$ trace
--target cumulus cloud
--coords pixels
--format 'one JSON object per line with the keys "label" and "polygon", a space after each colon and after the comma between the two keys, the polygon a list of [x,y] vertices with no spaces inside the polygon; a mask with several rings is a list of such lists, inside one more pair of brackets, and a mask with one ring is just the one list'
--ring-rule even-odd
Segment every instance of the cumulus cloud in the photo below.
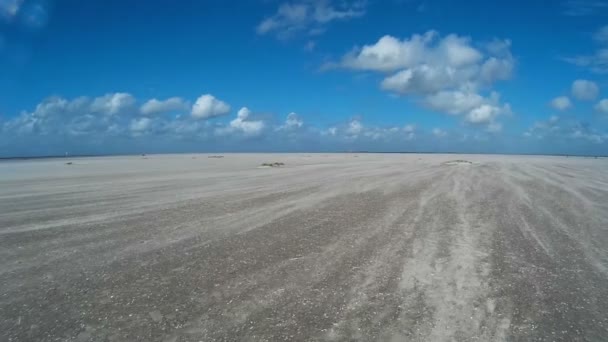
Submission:
{"label": "cumulus cloud", "polygon": [[596,83],[591,81],[585,80],[575,80],[572,85],[571,89],[573,97],[579,100],[584,101],[590,101],[595,99],[599,94],[599,88]]}
{"label": "cumulus cloud", "polygon": [[596,104],[594,108],[598,111],[605,114],[608,114],[608,99],[602,99]]}
{"label": "cumulus cloud", "polygon": [[355,137],[359,135],[363,130],[363,125],[360,120],[356,119],[352,119],[349,123],[345,131],[347,135]]}
{"label": "cumulus cloud", "polygon": [[457,87],[460,83],[461,77],[467,77],[458,73],[461,71],[468,73],[468,70],[456,70],[449,67],[442,67],[430,66],[425,64],[413,68],[405,69],[385,78],[381,83],[381,87],[386,90],[405,95],[410,94],[430,94],[435,93],[443,89]]}
{"label": "cumulus cloud", "polygon": [[[124,109],[107,103],[122,103],[126,93],[114,93],[96,97],[80,97],[69,99],[58,97],[48,97],[32,109],[0,122],[0,156],[28,155],[75,153],[105,153],[185,151],[178,146],[190,146],[191,150],[200,150],[201,146],[235,151],[272,149],[291,150],[312,150],[429,151],[436,150],[440,141],[457,151],[464,141],[483,140],[489,144],[500,139],[499,135],[490,135],[501,130],[501,123],[492,118],[498,114],[491,103],[483,102],[492,96],[478,98],[472,96],[472,104],[462,106],[459,112],[471,125],[461,127],[459,134],[449,133],[443,127],[430,130],[418,129],[415,124],[388,126],[380,126],[364,123],[363,117],[357,116],[328,128],[305,124],[303,117],[295,113],[289,113],[284,120],[274,124],[244,107],[239,110],[235,117],[216,120],[198,120],[190,115],[169,115],[143,116],[140,107],[151,100],[138,101]],[[545,139],[562,139],[570,145],[570,141],[577,141],[581,145],[602,149],[604,144],[608,142],[608,135],[589,124],[577,121],[565,120],[556,116],[538,123],[525,132],[530,138]],[[608,101],[598,101],[597,108],[601,111],[608,107]],[[483,131],[472,128],[473,124],[483,123]],[[464,152],[477,146],[466,145]],[[554,141],[547,140],[552,147]],[[29,152],[21,152],[27,147]]]}
{"label": "cumulus cloud", "polygon": [[278,127],[279,130],[294,130],[298,129],[302,127],[304,123],[302,119],[294,112],[290,112],[287,116],[285,121],[284,124]]}
{"label": "cumulus cloud", "polygon": [[368,127],[363,130],[361,135],[365,138],[373,141],[382,140],[386,141],[395,139],[397,134],[402,130],[398,127]]}
{"label": "cumulus cloud", "polygon": [[170,112],[181,111],[186,110],[189,106],[187,102],[181,98],[177,97],[172,97],[165,100],[151,99],[144,103],[140,108],[140,112],[145,115],[159,114],[164,113]]}
{"label": "cumulus cloud", "polygon": [[[61,97],[49,97],[41,102],[31,111],[23,111],[20,115],[0,123],[0,131],[4,137],[16,137],[20,136],[33,138],[43,136],[56,139],[61,139],[82,136],[87,136],[92,140],[106,140],[115,137],[141,136],[149,134],[164,135],[179,139],[196,137],[213,132],[214,126],[199,123],[196,116],[182,115],[168,118],[143,116],[140,115],[158,113],[175,109],[187,109],[185,100],[175,97],[162,101],[154,99],[147,100],[140,107],[136,106],[137,100],[131,94],[118,92],[106,94],[95,98],[83,97],[68,99]],[[223,102],[214,99],[203,114],[210,115],[225,110]],[[245,122],[239,127],[238,122],[233,122],[232,126],[246,132],[254,130],[260,124]],[[242,114],[238,119],[245,121]]]}
{"label": "cumulus cloud", "polygon": [[418,73],[422,75],[430,74],[453,80],[453,82],[473,80],[480,82],[485,80],[492,82],[497,79],[509,78],[515,61],[510,52],[510,41],[504,41],[496,40],[486,44],[485,53],[472,45],[471,38],[451,34],[441,38],[437,31],[429,31],[423,34],[413,34],[410,38],[401,39],[388,35],[381,37],[375,44],[365,45],[361,48],[356,48],[342,57],[341,61],[333,66],[356,70],[367,70],[387,73],[392,72],[410,70],[412,75]]}
{"label": "cumulus cloud", "polygon": [[491,57],[486,61],[482,64],[480,74],[481,80],[489,84],[494,82],[497,80],[506,80],[510,78],[513,71],[514,66],[512,61],[504,59],[499,59],[495,57]]}
{"label": "cumulus cloud", "polygon": [[147,117],[143,117],[141,118],[133,119],[131,122],[129,127],[131,132],[135,133],[136,134],[141,134],[148,130],[151,126],[153,120]]}
{"label": "cumulus cloud", "polygon": [[464,120],[469,123],[474,124],[492,125],[498,127],[496,121],[500,115],[510,115],[511,111],[510,104],[500,104],[500,95],[496,92],[492,92],[487,98],[473,92],[465,92],[456,90],[454,91],[443,91],[427,96],[424,101],[427,107],[437,111],[444,112],[451,115],[464,115]]}
{"label": "cumulus cloud", "polygon": [[595,129],[588,124],[577,120],[565,120],[558,116],[551,116],[550,118],[544,121],[538,121],[524,133],[524,136],[541,140],[547,139],[556,140],[577,140],[595,144],[601,144],[608,141],[608,134],[600,132]]}
{"label": "cumulus cloud", "polygon": [[208,94],[204,94],[198,98],[192,107],[191,114],[193,118],[200,119],[207,119],[227,114],[230,110],[230,106],[226,103],[216,98],[212,95]]}
{"label": "cumulus cloud", "polygon": [[355,117],[342,124],[319,131],[320,136],[327,136],[336,139],[335,141],[351,142],[372,142],[376,141],[391,142],[401,142],[410,141],[416,139],[417,129],[415,125],[411,124],[403,126],[392,126],[386,127],[365,125],[360,117]]}
{"label": "cumulus cloud", "polygon": [[265,127],[265,123],[260,120],[251,120],[251,111],[246,107],[242,107],[238,112],[236,118],[231,121],[227,127],[222,127],[217,129],[216,132],[219,135],[224,135],[232,133],[240,133],[246,136],[257,136],[261,134]]}
{"label": "cumulus cloud", "polygon": [[112,93],[97,98],[81,97],[70,100],[60,97],[49,97],[38,104],[32,112],[25,111],[15,118],[4,123],[3,128],[4,133],[16,135],[27,134],[63,136],[67,134],[82,135],[90,133],[106,131],[113,124],[126,120],[132,111],[135,100],[132,95],[125,93]]}
{"label": "cumulus cloud", "polygon": [[[222,120],[198,120],[190,115],[142,115],[142,104],[155,103],[152,99],[140,101],[133,99],[134,103],[124,109],[119,105],[110,105],[124,103],[125,93],[112,93],[97,97],[81,97],[70,99],[59,97],[51,97],[42,101],[30,111],[23,111],[20,115],[0,122],[0,155],[30,155],[74,153],[111,153],[167,151],[184,151],[174,146],[189,146],[194,150],[200,150],[200,146],[226,148],[230,150],[251,150],[259,146],[275,149],[326,150],[409,150],[424,141],[432,141],[433,133],[421,131],[413,124],[386,127],[364,124],[363,119],[358,116],[329,128],[304,124],[304,119],[296,113],[289,113],[283,121],[273,125],[245,107],[241,108],[234,118]],[[247,144],[243,144],[243,139],[247,139]]]}
{"label": "cumulus cloud", "polygon": [[435,31],[430,31],[424,34],[414,34],[411,38],[402,40],[388,35],[383,36],[374,44],[366,45],[361,48],[355,48],[349,53],[344,56],[338,66],[351,69],[360,70],[367,70],[388,72],[417,65],[423,60],[426,53],[427,47],[435,38],[437,34]]}
{"label": "cumulus cloud", "polygon": [[95,112],[102,113],[110,115],[114,115],[119,114],[131,109],[135,103],[135,98],[131,94],[125,93],[114,93],[110,94],[107,94],[103,96],[95,98],[91,105],[91,110]]}
{"label": "cumulus cloud", "polygon": [[274,33],[279,39],[287,39],[297,34],[304,33],[308,35],[316,35],[325,31],[328,24],[334,21],[343,21],[363,16],[365,13],[365,1],[350,2],[323,0],[303,0],[305,1],[289,2],[281,4],[274,15],[263,20],[256,28],[257,33],[261,35]]}
{"label": "cumulus cloud", "polygon": [[441,91],[434,94],[430,94],[425,98],[424,102],[429,108],[453,115],[458,115],[469,112],[474,109],[482,105],[487,100],[482,96],[474,92],[460,91]]}
{"label": "cumulus cloud", "polygon": [[560,96],[551,100],[550,104],[552,108],[556,109],[554,110],[564,111],[568,109],[572,106],[570,99],[566,96]]}
{"label": "cumulus cloud", "polygon": [[494,83],[511,77],[515,64],[515,60],[510,51],[511,41],[496,39],[486,44],[473,44],[471,38],[452,34],[442,37],[434,30],[421,34],[413,34],[410,38],[400,39],[387,35],[380,38],[376,43],[357,48],[343,56],[339,62],[326,65],[326,68],[341,68],[345,69],[378,72],[384,77],[379,86],[384,90],[404,96],[413,96],[428,108],[452,115],[463,115],[465,121],[475,124],[496,125],[495,121],[500,115],[510,113],[510,105],[500,103],[500,95],[494,91],[489,91]]}
{"label": "cumulus cloud", "polygon": [[493,122],[496,117],[501,113],[501,108],[487,104],[484,104],[475,108],[469,112],[466,116],[466,120],[472,123],[489,123]]}

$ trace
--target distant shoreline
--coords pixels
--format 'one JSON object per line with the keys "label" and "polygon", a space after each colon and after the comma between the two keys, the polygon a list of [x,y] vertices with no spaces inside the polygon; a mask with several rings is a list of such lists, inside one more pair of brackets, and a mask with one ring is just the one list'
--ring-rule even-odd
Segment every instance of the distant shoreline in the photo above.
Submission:
{"label": "distant shoreline", "polygon": [[329,153],[342,154],[452,154],[475,155],[494,155],[517,156],[542,156],[567,157],[607,158],[608,154],[604,155],[569,154],[552,154],[530,153],[487,153],[465,152],[431,152],[425,151],[421,152],[393,151],[343,151],[321,152],[278,152],[274,151],[262,152],[240,152],[236,151],[226,152],[219,152],[178,152],[164,153],[124,154],[99,154],[65,155],[30,156],[22,156],[0,157],[0,162],[4,161],[27,160],[61,159],[78,158],[105,157],[149,156],[160,155],[171,155],[204,154],[305,154],[309,153],[318,154],[325,154]]}

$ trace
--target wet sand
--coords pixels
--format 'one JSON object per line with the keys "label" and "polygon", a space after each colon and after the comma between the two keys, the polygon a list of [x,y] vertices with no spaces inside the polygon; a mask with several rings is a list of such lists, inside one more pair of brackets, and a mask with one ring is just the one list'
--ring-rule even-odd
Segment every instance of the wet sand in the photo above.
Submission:
{"label": "wet sand", "polygon": [[[523,156],[379,154],[226,154],[221,159],[202,154],[5,161],[0,163],[0,341],[347,341],[605,341],[608,337],[608,159]],[[283,162],[284,167],[258,167],[264,163]]]}

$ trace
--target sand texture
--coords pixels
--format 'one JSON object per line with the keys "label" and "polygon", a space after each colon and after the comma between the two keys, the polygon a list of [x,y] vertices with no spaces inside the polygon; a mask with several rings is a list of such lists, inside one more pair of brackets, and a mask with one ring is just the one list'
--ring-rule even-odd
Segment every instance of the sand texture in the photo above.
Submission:
{"label": "sand texture", "polygon": [[227,154],[220,156],[186,154],[12,161],[0,161],[0,341],[550,341],[606,341],[608,337],[608,159],[520,156],[390,154]]}

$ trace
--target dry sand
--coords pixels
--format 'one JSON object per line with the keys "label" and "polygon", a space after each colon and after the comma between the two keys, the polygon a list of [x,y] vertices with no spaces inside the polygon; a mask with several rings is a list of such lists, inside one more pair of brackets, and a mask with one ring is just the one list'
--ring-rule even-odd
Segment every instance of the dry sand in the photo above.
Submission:
{"label": "dry sand", "polygon": [[[62,159],[0,162],[0,341],[299,341],[303,340],[466,341],[605,341],[608,337],[608,159],[518,156],[383,154],[228,154],[223,158],[210,158],[206,155],[164,155],[92,158]],[[260,168],[263,163],[284,162],[285,166]]]}

